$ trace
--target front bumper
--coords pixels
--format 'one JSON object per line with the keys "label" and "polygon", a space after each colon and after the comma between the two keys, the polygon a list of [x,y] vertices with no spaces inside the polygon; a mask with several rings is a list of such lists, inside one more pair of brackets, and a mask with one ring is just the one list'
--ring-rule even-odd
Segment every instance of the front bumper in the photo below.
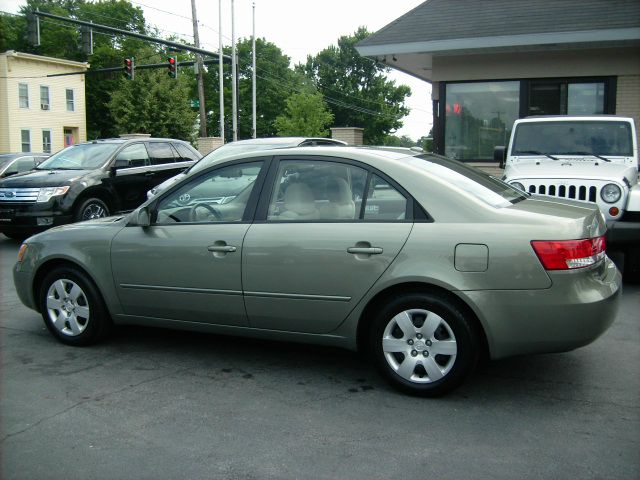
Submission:
{"label": "front bumper", "polygon": [[[72,212],[66,212],[56,200],[51,201],[42,203],[16,203],[0,202],[0,232],[14,233],[16,234],[25,233],[35,233],[53,227],[73,222],[73,217]],[[38,219],[47,219],[46,223],[41,220],[39,223]]]}
{"label": "front bumper", "polygon": [[609,328],[617,314],[622,286],[622,277],[612,261],[608,257],[597,266],[576,271],[548,272],[553,284],[546,290],[501,290],[456,292],[473,307],[480,318],[487,336],[491,358],[495,359],[524,354],[562,352],[572,350],[591,343]]}
{"label": "front bumper", "polygon": [[606,235],[606,242],[608,247],[614,247],[624,245],[640,243],[640,221],[619,221],[617,222],[608,222],[607,226],[608,228]]}

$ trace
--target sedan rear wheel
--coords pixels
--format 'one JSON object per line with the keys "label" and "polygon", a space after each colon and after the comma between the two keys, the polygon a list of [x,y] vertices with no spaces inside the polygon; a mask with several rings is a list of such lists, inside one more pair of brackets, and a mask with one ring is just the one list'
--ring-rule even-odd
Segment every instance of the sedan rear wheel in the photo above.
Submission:
{"label": "sedan rear wheel", "polygon": [[43,318],[46,325],[50,332],[63,343],[80,346],[95,343],[106,335],[111,327],[111,320],[95,285],[84,273],[74,267],[62,267],[54,270],[45,277],[40,292],[40,305]]}
{"label": "sedan rear wheel", "polygon": [[479,350],[477,336],[473,325],[455,303],[439,295],[426,293],[404,294],[394,299],[382,309],[374,321],[370,334],[370,348],[373,353],[377,367],[383,375],[394,387],[412,394],[430,396],[440,395],[458,386],[477,364]]}

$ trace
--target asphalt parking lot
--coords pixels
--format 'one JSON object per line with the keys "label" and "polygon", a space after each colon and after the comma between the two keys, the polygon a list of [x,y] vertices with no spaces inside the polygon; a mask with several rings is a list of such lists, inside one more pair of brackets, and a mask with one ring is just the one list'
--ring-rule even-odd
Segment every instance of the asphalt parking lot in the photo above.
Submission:
{"label": "asphalt parking lot", "polygon": [[358,354],[334,349],[142,328],[121,328],[109,342],[90,348],[73,348],[57,343],[45,328],[39,315],[23,306],[15,294],[11,273],[19,244],[0,235],[0,458],[2,479],[308,479],[347,479],[432,478],[447,479],[582,478],[632,479],[640,477],[640,286],[625,285],[622,307],[611,329],[593,344],[573,352],[508,359],[483,366],[464,386],[443,399],[419,399],[395,393]]}

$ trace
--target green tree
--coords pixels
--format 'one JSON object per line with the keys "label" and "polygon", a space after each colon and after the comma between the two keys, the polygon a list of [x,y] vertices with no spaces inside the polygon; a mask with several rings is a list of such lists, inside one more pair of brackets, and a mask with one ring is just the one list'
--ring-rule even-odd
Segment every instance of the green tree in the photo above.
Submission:
{"label": "green tree", "polygon": [[178,80],[169,78],[164,71],[148,70],[137,72],[135,81],[120,80],[118,88],[113,92],[108,106],[115,120],[115,129],[117,134],[126,133],[148,133],[156,137],[166,137],[194,141],[197,132],[196,127],[197,114],[190,106],[190,96],[191,86],[188,79],[179,76]]}
{"label": "green tree", "polygon": [[[262,38],[256,38],[256,58],[257,136],[262,137],[277,136],[277,130],[275,124],[276,119],[285,109],[287,98],[293,93],[307,92],[312,94],[316,89],[303,74],[293,71],[290,67],[290,58],[284,54],[280,48]],[[236,47],[238,58],[238,139],[250,138],[252,134],[252,45],[250,37],[238,40]],[[218,99],[219,85],[217,65],[211,65],[204,76],[208,115],[208,130],[213,134],[219,133],[219,104]],[[231,138],[232,116],[231,65],[224,64],[225,132],[226,138]],[[231,47],[224,47],[225,55],[231,55]]]}
{"label": "green tree", "polygon": [[295,93],[286,100],[285,112],[276,118],[275,125],[278,136],[302,136],[323,137],[328,136],[329,132],[327,127],[333,120],[333,115],[328,109],[321,94]]}
{"label": "green tree", "polygon": [[362,26],[351,36],[340,37],[337,46],[332,45],[322,51],[315,56],[308,56],[306,64],[297,67],[313,80],[317,88],[323,95],[335,117],[335,126],[351,126],[364,128],[364,141],[368,144],[381,144],[386,136],[402,127],[401,119],[409,113],[409,109],[403,104],[411,92],[410,87],[403,85],[396,86],[395,82],[388,80],[384,74],[390,70],[366,58],[359,55],[355,48],[355,44],[367,37],[370,33]]}
{"label": "green tree", "polygon": [[419,146],[416,141],[412,140],[409,136],[404,135],[400,137],[393,135],[388,135],[383,138],[382,145],[388,146],[409,147]]}
{"label": "green tree", "polygon": [[[41,19],[41,46],[35,47],[28,44],[26,38],[26,21],[24,15],[37,9],[41,11],[75,19],[89,20],[97,23],[140,33],[148,33],[142,9],[124,0],[104,0],[97,2],[91,2],[84,0],[28,0],[20,10],[21,16],[2,16],[2,24],[9,26],[0,37],[0,44],[3,48],[78,61],[88,61],[91,66],[90,72],[100,68],[122,66],[124,58],[134,56],[143,60],[145,56],[157,55],[157,48],[143,41],[123,36],[107,34],[93,31],[94,54],[88,57],[81,51],[80,32],[78,26],[44,18]],[[107,107],[113,91],[119,86],[122,75],[118,73],[87,75],[85,88],[88,138],[110,137],[116,135],[115,120]]]}

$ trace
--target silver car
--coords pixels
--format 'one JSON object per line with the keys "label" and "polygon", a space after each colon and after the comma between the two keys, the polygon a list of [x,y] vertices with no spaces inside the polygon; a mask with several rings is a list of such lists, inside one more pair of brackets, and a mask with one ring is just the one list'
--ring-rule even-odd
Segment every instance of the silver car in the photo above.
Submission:
{"label": "silver car", "polygon": [[568,351],[592,342],[608,328],[616,314],[621,288],[621,275],[605,253],[605,223],[598,209],[587,204],[530,195],[461,163],[430,154],[413,156],[398,152],[352,148],[315,147],[253,152],[229,158],[177,182],[130,214],[64,226],[31,237],[21,246],[13,277],[23,304],[40,312],[50,332],[68,345],[88,345],[105,337],[114,325],[135,324],[329,345],[368,352],[381,374],[395,387],[409,393],[428,396],[443,394],[463,382],[483,355],[495,359],[522,354]]}
{"label": "silver car", "polygon": [[237,154],[261,150],[267,150],[303,146],[347,146],[345,142],[335,139],[327,138],[305,137],[270,137],[266,138],[261,138],[241,140],[225,144],[208,154],[186,171],[168,179],[151,189],[147,193],[147,198],[151,198],[156,195],[161,191],[172,185],[186,176],[204,169],[219,161]]}

